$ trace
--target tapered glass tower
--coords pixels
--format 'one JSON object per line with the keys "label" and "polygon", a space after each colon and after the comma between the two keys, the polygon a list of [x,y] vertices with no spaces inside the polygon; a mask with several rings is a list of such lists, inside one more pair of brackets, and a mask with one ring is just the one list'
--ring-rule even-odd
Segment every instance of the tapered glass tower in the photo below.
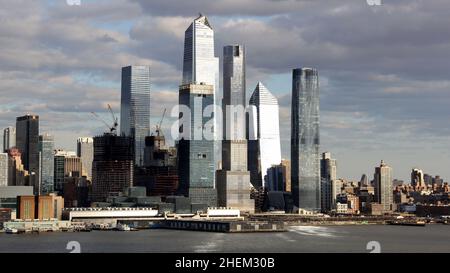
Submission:
{"label": "tapered glass tower", "polygon": [[291,135],[292,191],[295,205],[299,208],[312,211],[321,211],[321,205],[320,171],[319,138],[319,81],[317,69],[307,68],[293,69],[292,105],[291,126]]}
{"label": "tapered glass tower", "polygon": [[262,186],[267,187],[267,172],[272,166],[281,164],[281,149],[279,123],[279,107],[277,98],[259,81],[249,101],[250,108],[247,129],[247,135],[249,140],[248,145],[248,158],[249,170],[251,173],[251,182],[256,189]]}
{"label": "tapered glass tower", "polygon": [[[215,57],[214,44],[214,31],[206,16],[200,14],[187,29],[185,32],[183,68],[183,75],[182,84],[205,84],[213,86],[213,99],[214,105],[219,106],[221,105],[221,97],[219,93],[219,59]],[[216,119],[214,113],[214,117],[215,153],[218,155],[215,159],[215,169],[222,158],[220,156],[221,152],[221,135],[219,129],[221,129],[221,120]]]}

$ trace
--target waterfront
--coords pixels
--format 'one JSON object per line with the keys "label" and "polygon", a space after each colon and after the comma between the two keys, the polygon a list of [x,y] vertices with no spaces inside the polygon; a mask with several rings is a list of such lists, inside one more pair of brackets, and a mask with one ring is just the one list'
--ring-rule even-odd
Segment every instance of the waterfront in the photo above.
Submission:
{"label": "waterfront", "polygon": [[195,253],[218,252],[243,252],[248,253],[269,252],[273,253],[292,252],[309,252],[338,253],[345,252],[368,253],[366,246],[369,241],[378,241],[381,246],[381,252],[443,252],[450,253],[450,225],[435,224],[424,227],[395,226],[383,225],[339,226],[302,226],[290,227],[288,232],[272,233],[246,233],[234,234],[156,229],[133,232],[95,231],[87,233],[64,233],[60,232],[35,234],[21,234],[15,235],[0,233],[0,252],[36,253],[71,252],[65,248],[68,242],[73,241],[79,242],[81,246],[81,252],[90,253],[106,253],[125,252],[129,253],[144,252],[188,252]]}

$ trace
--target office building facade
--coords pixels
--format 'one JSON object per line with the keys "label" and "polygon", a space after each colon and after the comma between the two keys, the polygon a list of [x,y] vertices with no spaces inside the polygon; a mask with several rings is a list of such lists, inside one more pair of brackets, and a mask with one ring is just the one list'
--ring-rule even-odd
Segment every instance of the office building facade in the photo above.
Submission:
{"label": "office building facade", "polygon": [[222,207],[231,207],[245,211],[254,212],[254,200],[250,198],[251,185],[250,180],[250,172],[248,171],[247,156],[247,147],[245,119],[246,96],[245,61],[245,51],[243,45],[230,45],[224,47],[223,74],[223,100],[222,104],[223,114],[223,133],[224,139],[222,142],[222,170],[217,170],[218,205]]}
{"label": "office building facade", "polygon": [[61,195],[65,194],[64,193],[64,188],[66,181],[66,177],[80,177],[82,172],[82,166],[81,159],[77,156],[75,152],[69,151],[59,150],[55,152],[54,161],[54,176],[55,186],[54,190]]}
{"label": "office building facade", "polygon": [[21,153],[22,162],[25,169],[29,171],[30,175],[30,186],[33,186],[35,194],[38,194],[39,190],[39,132],[39,116],[33,115],[25,115],[27,116],[18,117],[16,120],[16,146]]}
{"label": "office building facade", "polygon": [[54,191],[54,149],[54,137],[48,134],[43,135],[39,136],[39,144],[40,166],[40,187],[39,191],[41,195],[46,195]]}
{"label": "office building facade", "polygon": [[292,190],[295,206],[310,211],[321,211],[321,193],[320,162],[319,147],[320,143],[319,134],[319,79],[317,70],[309,68],[299,68],[293,70],[291,120],[291,151],[292,173]]}
{"label": "office building facade", "polygon": [[121,114],[120,127],[121,135],[132,137],[134,144],[134,153],[135,157],[134,161],[137,166],[143,166],[144,160],[145,137],[150,134],[150,66],[130,66],[122,68],[121,102]]}

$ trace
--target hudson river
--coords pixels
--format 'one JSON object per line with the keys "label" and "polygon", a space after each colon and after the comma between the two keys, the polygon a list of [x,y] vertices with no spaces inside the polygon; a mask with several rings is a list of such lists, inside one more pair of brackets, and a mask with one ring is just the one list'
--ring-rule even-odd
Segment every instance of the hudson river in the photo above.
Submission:
{"label": "hudson river", "polygon": [[95,231],[84,233],[63,233],[19,234],[15,235],[0,233],[0,252],[40,252],[70,252],[66,248],[69,241],[78,241],[82,252],[189,252],[197,253],[208,252],[247,252],[251,253],[264,252],[353,252],[368,253],[367,246],[369,241],[378,241],[382,252],[450,252],[450,225],[435,224],[422,227],[370,225],[356,226],[306,226],[290,227],[288,232],[276,233],[244,233],[234,234],[156,229],[131,232],[107,231]]}

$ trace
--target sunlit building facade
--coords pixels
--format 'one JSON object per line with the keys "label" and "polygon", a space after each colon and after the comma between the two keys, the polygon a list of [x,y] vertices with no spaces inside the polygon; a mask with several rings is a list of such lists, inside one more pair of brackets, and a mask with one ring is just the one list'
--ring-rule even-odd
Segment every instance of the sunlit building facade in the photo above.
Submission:
{"label": "sunlit building facade", "polygon": [[274,165],[279,165],[281,162],[281,147],[280,140],[279,117],[279,107],[277,98],[259,81],[249,101],[249,105],[254,107],[249,108],[247,129],[248,145],[248,168],[251,174],[251,183],[256,188],[267,187],[267,171]]}

